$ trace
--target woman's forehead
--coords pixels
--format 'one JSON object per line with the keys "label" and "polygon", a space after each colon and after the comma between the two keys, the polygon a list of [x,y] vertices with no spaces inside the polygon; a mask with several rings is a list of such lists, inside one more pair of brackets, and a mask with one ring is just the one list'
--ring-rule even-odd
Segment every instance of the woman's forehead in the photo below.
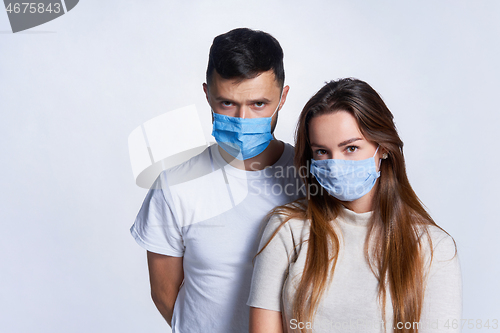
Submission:
{"label": "woman's forehead", "polygon": [[324,145],[337,145],[340,143],[353,138],[362,138],[364,141],[364,137],[361,132],[355,118],[347,111],[337,111],[332,113],[323,114],[312,118],[309,124],[309,136],[310,142],[320,143]]}

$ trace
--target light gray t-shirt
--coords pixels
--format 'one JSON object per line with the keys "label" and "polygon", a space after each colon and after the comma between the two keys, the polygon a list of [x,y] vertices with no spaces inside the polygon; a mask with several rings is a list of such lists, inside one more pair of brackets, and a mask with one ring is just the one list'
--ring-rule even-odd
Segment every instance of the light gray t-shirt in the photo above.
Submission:
{"label": "light gray t-shirt", "polygon": [[[292,301],[304,268],[308,245],[306,241],[309,236],[310,222],[305,220],[292,219],[285,223],[261,254],[256,258],[248,306],[283,312],[284,324],[290,332],[298,331],[299,326],[312,327],[312,332],[384,332],[381,307],[378,297],[378,282],[365,257],[364,245],[372,212],[358,214],[347,209],[343,209],[343,214],[336,219],[334,226],[340,238],[340,250],[332,282],[321,299],[315,318],[311,323],[300,323],[292,317]],[[426,274],[424,302],[419,329],[419,333],[436,332],[459,332],[460,328],[452,329],[456,324],[460,327],[462,304],[462,287],[460,266],[453,239],[439,228],[432,226],[429,229],[434,251],[430,262],[430,246],[424,235],[423,247],[426,263]],[[266,227],[259,249],[266,243],[282,221],[282,217],[274,215]],[[386,332],[393,332],[393,310],[389,291],[386,303]],[[401,323],[397,325],[411,325],[418,327],[414,323]]]}

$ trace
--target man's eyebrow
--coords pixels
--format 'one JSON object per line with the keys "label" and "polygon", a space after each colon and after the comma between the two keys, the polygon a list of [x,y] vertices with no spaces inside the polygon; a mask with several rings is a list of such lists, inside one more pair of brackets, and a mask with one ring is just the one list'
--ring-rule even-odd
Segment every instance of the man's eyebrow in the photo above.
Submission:
{"label": "man's eyebrow", "polygon": [[[273,102],[269,99],[265,97],[261,97],[263,98],[256,98],[248,101],[250,105],[251,104],[252,104],[260,102],[266,103],[270,103]],[[221,101],[236,102],[231,99],[224,96],[223,96],[217,95],[219,96],[214,96],[214,100],[219,101]]]}
{"label": "man's eyebrow", "polygon": [[271,103],[271,100],[268,99],[263,97],[263,98],[256,99],[252,100],[249,101],[250,104],[253,104],[261,102],[268,104]]}
{"label": "man's eyebrow", "polygon": [[352,138],[347,140],[346,140],[338,144],[338,147],[342,147],[349,144],[359,140],[362,140],[362,138]]}
{"label": "man's eyebrow", "polygon": [[213,98],[217,101],[222,101],[235,102],[230,99],[223,96],[216,96]]}

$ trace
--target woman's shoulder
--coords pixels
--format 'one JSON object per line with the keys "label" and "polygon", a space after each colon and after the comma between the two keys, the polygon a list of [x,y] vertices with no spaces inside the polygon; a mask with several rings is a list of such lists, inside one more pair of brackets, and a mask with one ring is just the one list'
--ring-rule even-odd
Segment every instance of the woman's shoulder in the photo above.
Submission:
{"label": "woman's shoulder", "polygon": [[282,224],[290,226],[298,227],[309,226],[309,221],[305,217],[305,213],[307,208],[307,204],[304,199],[299,199],[286,204],[275,208],[269,220],[268,225],[278,225]]}
{"label": "woman's shoulder", "polygon": [[272,215],[269,220],[266,229],[273,229],[284,228],[287,230],[298,231],[296,230],[309,229],[310,227],[310,221],[304,217],[298,216],[294,216],[287,213],[280,212]]}
{"label": "woman's shoulder", "polygon": [[422,225],[418,226],[420,236],[421,235],[422,236],[426,234],[431,240],[435,245],[442,242],[446,243],[453,242],[453,237],[447,232],[442,228],[437,225],[433,224],[428,224],[426,225]]}
{"label": "woman's shoulder", "polygon": [[264,233],[264,238],[270,239],[268,238],[277,237],[283,239],[286,243],[290,243],[296,245],[307,239],[309,235],[310,227],[310,221],[305,218],[305,214],[298,214],[296,209],[287,210],[286,207],[292,204],[288,204],[277,211],[272,215],[267,223]]}
{"label": "woman's shoulder", "polygon": [[427,225],[419,227],[419,231],[421,242],[426,252],[431,253],[433,258],[441,260],[450,260],[456,257],[457,251],[456,243],[453,237],[443,229],[436,225]]}

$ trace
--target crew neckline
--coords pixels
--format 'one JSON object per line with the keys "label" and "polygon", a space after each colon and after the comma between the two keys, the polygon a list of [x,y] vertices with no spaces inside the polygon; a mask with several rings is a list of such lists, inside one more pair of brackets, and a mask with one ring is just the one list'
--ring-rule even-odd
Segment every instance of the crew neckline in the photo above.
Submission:
{"label": "crew neckline", "polygon": [[367,212],[363,213],[357,213],[345,207],[343,207],[343,213],[340,217],[342,221],[343,222],[350,225],[363,227],[367,227],[369,223],[373,213],[372,211]]}
{"label": "crew neckline", "polygon": [[284,148],[282,153],[279,159],[272,165],[265,168],[261,170],[254,171],[250,171],[239,169],[231,165],[224,160],[220,153],[218,149],[218,144],[216,143],[209,147],[215,162],[220,168],[224,168],[225,172],[239,178],[249,179],[249,178],[253,179],[268,178],[272,177],[272,175],[277,167],[282,166],[282,167],[287,166],[289,161],[292,156],[293,152],[293,148],[289,143],[284,142]]}

